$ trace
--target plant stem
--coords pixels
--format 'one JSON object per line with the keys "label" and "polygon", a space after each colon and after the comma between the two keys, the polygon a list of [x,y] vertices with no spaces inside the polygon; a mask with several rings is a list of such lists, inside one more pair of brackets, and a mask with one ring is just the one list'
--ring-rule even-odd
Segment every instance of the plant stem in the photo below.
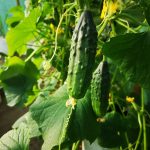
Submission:
{"label": "plant stem", "polygon": [[138,120],[140,128],[139,134],[136,142],[135,149],[133,150],[137,150],[138,146],[139,146],[142,133],[142,125],[141,118],[141,114],[142,113],[138,112]]}
{"label": "plant stem", "polygon": [[25,60],[25,62],[29,61],[34,55],[37,51],[41,50],[43,48],[39,47],[41,48],[38,48],[31,53]]}
{"label": "plant stem", "polygon": [[109,21],[109,19],[107,17],[103,22],[101,28],[100,26],[100,30],[98,32],[98,37],[99,37],[105,28]]}
{"label": "plant stem", "polygon": [[56,30],[55,41],[55,47],[54,52],[51,58],[50,57],[50,62],[51,62],[55,55],[57,50],[57,46],[58,42],[57,44],[58,35],[58,31],[64,18],[69,11],[74,8],[76,4],[74,4],[63,13],[65,14],[62,14],[61,18],[58,25]]}
{"label": "plant stem", "polygon": [[85,4],[84,0],[76,0],[78,6],[80,10],[79,12],[81,13],[84,8],[84,2]]}
{"label": "plant stem", "polygon": [[112,35],[111,33],[112,37],[114,37],[116,36],[116,32],[114,22],[111,22],[111,23]]}
{"label": "plant stem", "polygon": [[126,25],[122,22],[120,20],[116,20],[117,23],[124,27],[128,30],[134,33],[137,33],[135,30]]}
{"label": "plant stem", "polygon": [[114,72],[113,75],[113,76],[111,80],[111,86],[113,84],[116,78],[118,71],[118,67],[116,67]]}
{"label": "plant stem", "polygon": [[125,13],[121,13],[121,16],[126,17],[130,19],[134,22],[135,22],[140,25],[144,25],[144,24],[137,20],[132,16],[129,14]]}
{"label": "plant stem", "polygon": [[[133,150],[130,148],[132,148],[129,141],[128,136],[126,131],[124,134],[127,144],[129,150]],[[125,117],[124,113],[123,112],[119,103],[117,101],[117,105],[118,105],[123,117]]]}
{"label": "plant stem", "polygon": [[72,149],[73,150],[78,150],[79,144],[80,144],[80,140],[78,141],[77,142],[73,144]]}
{"label": "plant stem", "polygon": [[16,0],[17,6],[20,6],[20,1],[18,0]]}
{"label": "plant stem", "polygon": [[143,150],[147,150],[147,145],[146,132],[146,123],[144,111],[145,107],[144,106],[144,90],[142,87],[141,92],[141,106],[142,106],[141,110],[142,114],[143,128],[143,141],[144,147],[143,145]]}

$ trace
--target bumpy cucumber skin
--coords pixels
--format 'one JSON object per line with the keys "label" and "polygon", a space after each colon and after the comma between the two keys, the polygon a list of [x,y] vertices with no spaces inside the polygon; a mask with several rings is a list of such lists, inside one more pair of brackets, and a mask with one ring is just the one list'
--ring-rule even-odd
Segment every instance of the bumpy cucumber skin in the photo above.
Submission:
{"label": "bumpy cucumber skin", "polygon": [[107,110],[108,104],[109,95],[110,85],[110,77],[108,63],[106,61],[102,61],[102,63],[101,61],[97,68],[93,74],[93,75],[91,83],[91,95],[92,107],[95,113],[98,117],[103,117],[105,114]]}
{"label": "bumpy cucumber skin", "polygon": [[68,72],[67,83],[69,95],[77,99],[84,97],[85,94],[90,83],[92,76],[93,67],[95,60],[96,51],[97,43],[97,35],[96,26],[95,26],[91,12],[87,10],[85,10],[81,15],[81,16],[77,24],[73,33],[71,45],[71,48],[69,61]]}

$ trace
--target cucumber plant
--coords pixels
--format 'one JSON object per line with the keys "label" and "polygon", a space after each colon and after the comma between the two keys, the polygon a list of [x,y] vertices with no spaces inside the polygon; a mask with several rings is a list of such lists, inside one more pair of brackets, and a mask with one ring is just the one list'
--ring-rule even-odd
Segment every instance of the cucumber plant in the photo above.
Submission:
{"label": "cucumber plant", "polygon": [[150,97],[150,65],[149,61],[150,55],[149,49],[150,45],[149,16],[150,5],[148,0],[75,0],[77,1],[69,0],[42,0],[40,1],[28,0],[24,9],[17,6],[11,9],[8,16],[7,23],[9,29],[5,36],[8,47],[8,54],[2,55],[3,59],[0,63],[0,87],[4,90],[6,103],[12,107],[28,108],[28,112],[21,117],[12,125],[12,129],[3,135],[0,139],[0,149],[5,150],[13,149],[26,150],[32,149],[30,144],[34,137],[38,137],[41,144],[40,150],[75,150],[87,148],[82,145],[85,139],[92,143],[96,140],[100,149],[106,148],[110,149],[129,150],[146,150],[150,149],[149,138],[150,140],[150,111],[149,107]]}

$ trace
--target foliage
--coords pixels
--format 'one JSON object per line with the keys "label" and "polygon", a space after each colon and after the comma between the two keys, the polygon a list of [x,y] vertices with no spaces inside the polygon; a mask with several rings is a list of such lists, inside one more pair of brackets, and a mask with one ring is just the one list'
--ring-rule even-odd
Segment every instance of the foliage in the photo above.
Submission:
{"label": "foliage", "polygon": [[[30,109],[27,113],[16,121],[11,130],[9,131],[0,138],[0,149],[24,150],[28,150],[31,138],[38,137],[43,141],[42,150],[68,149],[77,150],[81,145],[81,141],[88,140],[91,144],[96,140],[100,148],[126,149],[133,150],[141,149],[145,150],[150,149],[148,141],[150,137],[149,132],[150,117],[149,113],[150,91],[149,80],[150,82],[149,46],[150,35],[149,28],[150,20],[149,16],[150,4],[150,0],[112,0],[108,1],[104,0],[84,0],[84,3],[80,0],[75,1],[71,0],[45,0],[37,1],[31,0],[26,2],[25,10],[19,6],[15,7],[10,10],[11,16],[7,18],[7,24],[9,29],[6,34],[6,38],[8,46],[8,55],[2,54],[0,65],[0,85],[4,90],[8,106],[26,107]],[[105,116],[97,117],[92,107],[90,84],[86,89],[85,95],[79,99],[72,98],[67,89],[67,79],[71,42],[73,32],[82,12],[85,8],[92,12],[94,21],[98,34],[98,38],[95,63],[92,64],[95,70],[101,61],[107,61],[110,69],[111,86],[109,94],[106,99],[108,105]],[[103,88],[100,93],[108,86],[105,81]],[[82,43],[86,40],[80,40],[79,45],[87,45]],[[76,85],[80,85],[80,81],[76,80]],[[92,41],[86,38],[87,43]],[[96,104],[96,110],[100,108]],[[99,83],[95,82],[94,87]],[[84,56],[82,60],[84,63]],[[100,101],[102,99],[96,98]]]}

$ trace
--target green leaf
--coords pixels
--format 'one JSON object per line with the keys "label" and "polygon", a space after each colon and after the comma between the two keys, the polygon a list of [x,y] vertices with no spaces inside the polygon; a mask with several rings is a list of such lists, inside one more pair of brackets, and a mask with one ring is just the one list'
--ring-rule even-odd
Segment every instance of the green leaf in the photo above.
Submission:
{"label": "green leaf", "polygon": [[133,27],[138,26],[144,21],[145,17],[143,13],[143,10],[139,4],[135,4],[137,5],[132,5],[128,7],[121,11],[122,12],[118,14],[119,19],[120,17],[126,20],[127,20],[130,25],[131,26],[135,26]]}
{"label": "green leaf", "polygon": [[148,22],[149,25],[150,23],[150,14],[149,16],[150,12],[150,0],[137,0],[141,3],[140,4],[143,8],[147,22]]}
{"label": "green leaf", "polygon": [[[71,108],[67,108],[66,106],[66,102],[69,98],[67,90],[66,85],[64,85],[59,89],[52,95],[48,97],[47,95],[45,98],[44,94],[41,94],[35,102],[30,108],[31,114],[33,118],[37,123],[42,133],[43,139],[44,139],[44,143],[42,147],[43,150],[51,149],[55,146],[59,145],[61,143],[65,140],[69,140],[70,141],[67,141],[72,143],[80,139],[85,139],[90,140],[90,142],[94,141],[98,133],[99,129],[99,125],[96,121],[95,115],[94,114],[92,110],[90,99],[90,93],[89,91],[85,97],[79,100],[77,100],[77,104],[75,110],[71,110]],[[65,139],[65,135],[66,137],[68,139]]]}
{"label": "green leaf", "polygon": [[43,95],[39,96],[36,102],[30,107],[31,114],[34,120],[38,123],[39,127],[41,130],[44,141],[44,143],[42,147],[43,150],[49,150],[53,147],[57,145],[61,142],[62,138],[63,130],[65,129],[66,125],[66,120],[71,112],[71,109],[66,107],[66,105],[65,104],[67,99],[69,98],[67,92],[66,86],[62,86],[54,95],[47,97],[46,97]]}
{"label": "green leaf", "polygon": [[9,12],[13,15],[12,16],[8,18],[7,18],[6,22],[8,25],[13,27],[13,26],[18,24],[24,17],[24,15],[23,8],[19,6],[18,6],[11,8]]}
{"label": "green leaf", "polygon": [[35,38],[36,24],[41,14],[40,8],[39,7],[34,9],[33,9],[29,15],[29,16],[24,18],[16,27],[11,29],[12,30],[9,30],[6,36],[6,40],[8,45],[8,52],[9,56],[12,56],[16,51],[20,55],[24,54],[26,51],[26,46],[27,42],[28,42],[34,39]]}
{"label": "green leaf", "polygon": [[20,127],[20,125],[24,124],[28,129],[30,132],[30,138],[37,137],[41,135],[41,132],[40,132],[37,124],[35,120],[33,120],[32,116],[31,118],[31,114],[32,113],[28,112],[22,116],[13,124],[12,128],[15,129]]}
{"label": "green leaf", "polygon": [[99,144],[99,142],[97,138],[92,144],[90,143],[86,140],[83,141],[82,144],[83,149],[88,150],[119,150],[119,148],[107,148],[107,149],[103,147],[102,148]]}
{"label": "green leaf", "polygon": [[143,89],[143,95],[145,107],[146,108],[144,109],[150,113],[150,106],[149,108],[150,104],[150,90],[148,89]]}
{"label": "green leaf", "polygon": [[68,128],[68,133],[71,140],[73,141],[86,139],[92,142],[95,140],[98,135],[98,131],[100,130],[100,127],[96,120],[97,119],[92,109],[91,102],[91,97],[90,90],[85,94],[87,95],[83,98],[79,100],[78,100],[76,108],[72,115],[70,126],[69,130]]}
{"label": "green leaf", "polygon": [[24,104],[27,100],[29,96],[33,94],[32,90],[33,86],[36,82],[38,77],[38,71],[34,64],[31,62],[23,62],[20,58],[16,57],[12,57],[8,62],[6,66],[8,68],[4,70],[1,70],[0,77],[4,91],[6,96],[7,102],[9,106],[20,105]]}
{"label": "green leaf", "polygon": [[8,61],[6,65],[7,69],[3,70],[5,71],[1,70],[0,76],[0,80],[6,80],[19,75],[19,74],[23,74],[24,69],[25,65],[25,62],[18,57],[14,56],[15,57],[10,58]]}
{"label": "green leaf", "polygon": [[127,79],[131,80],[133,82],[140,83],[143,87],[148,88],[150,88],[150,83],[149,85],[150,77],[150,60],[149,62],[150,54],[150,50],[149,52],[150,44],[150,32],[144,32],[146,33],[129,34],[118,36],[113,38],[108,42],[105,43],[102,50],[104,54],[105,55],[110,58],[119,66],[121,71],[126,75]]}
{"label": "green leaf", "polygon": [[15,129],[11,130],[5,134],[0,138],[0,150],[29,150],[30,135],[29,132],[28,128],[24,125],[23,124],[17,129]]}

